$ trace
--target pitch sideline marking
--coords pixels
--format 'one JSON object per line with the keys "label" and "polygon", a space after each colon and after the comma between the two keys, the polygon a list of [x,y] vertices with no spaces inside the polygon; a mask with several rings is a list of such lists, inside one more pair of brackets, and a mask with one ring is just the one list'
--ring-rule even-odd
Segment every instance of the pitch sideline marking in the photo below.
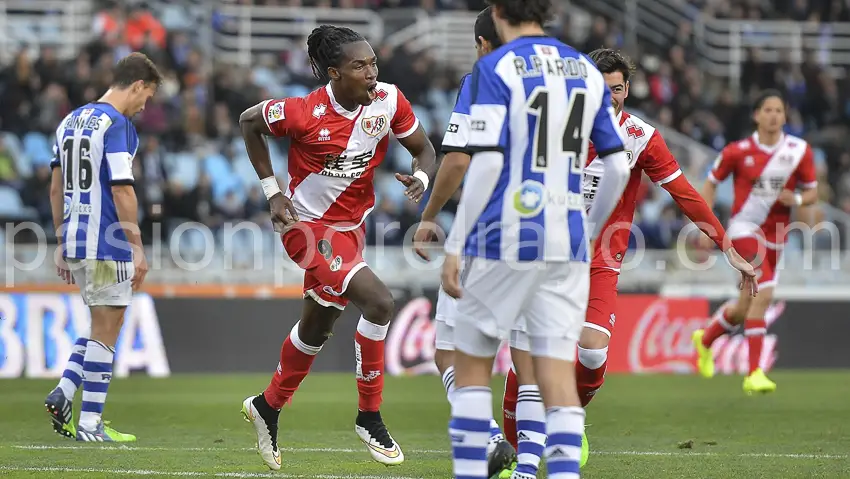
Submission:
{"label": "pitch sideline marking", "polygon": [[[679,457],[687,456],[742,457],[788,459],[850,459],[850,455],[830,454],[776,453],[736,453],[698,452],[685,451],[681,452],[661,451],[592,451],[594,455]],[[235,448],[169,447],[147,446],[124,446],[115,447],[105,446],[97,449],[114,452],[153,451],[218,452],[235,452],[254,451],[256,448]],[[356,453],[362,453],[364,449],[344,448],[281,448],[282,452]],[[0,445],[0,448],[10,448],[24,450],[77,450],[84,449],[77,446],[37,445]],[[407,452],[422,454],[449,454],[450,450],[426,449],[414,449]]]}
{"label": "pitch sideline marking", "polygon": [[308,478],[323,479],[417,479],[412,477],[396,476],[352,475],[329,475],[325,474],[315,475],[295,475],[283,473],[255,473],[225,472],[221,473],[182,471],[166,471],[143,469],[107,469],[78,467],[17,467],[0,465],[0,471],[19,472],[48,472],[71,473],[94,473],[124,475],[147,476],[192,477],[252,478],[304,479]]}

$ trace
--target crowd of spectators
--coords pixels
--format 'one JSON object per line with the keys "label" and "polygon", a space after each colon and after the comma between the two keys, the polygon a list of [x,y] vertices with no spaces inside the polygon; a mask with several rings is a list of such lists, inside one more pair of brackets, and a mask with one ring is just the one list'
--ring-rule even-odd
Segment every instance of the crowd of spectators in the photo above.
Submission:
{"label": "crowd of spectators", "polygon": [[[94,40],[70,60],[60,60],[55,49],[44,46],[35,58],[23,49],[0,72],[0,216],[12,217],[18,204],[45,226],[50,226],[49,185],[50,136],[61,118],[74,107],[97,99],[110,83],[110,66],[129,52],[139,49],[151,57],[164,71],[165,84],[135,121],[142,141],[134,166],[145,240],[150,242],[158,230],[164,236],[188,220],[204,224],[216,234],[226,223],[248,219],[271,234],[266,203],[240,137],[237,121],[240,112],[267,97],[301,96],[316,87],[302,44],[259,58],[253,69],[239,69],[212,60],[193,34],[192,21],[175,14],[156,15],[141,5],[127,7],[123,2],[105,6],[93,19]],[[637,109],[652,122],[670,127],[714,149],[749,134],[749,98],[758,88],[777,87],[787,93],[790,103],[788,132],[803,135],[829,127],[850,125],[850,77],[839,77],[821,63],[815,51],[801,64],[760,62],[758,51],[751,51],[745,64],[740,98],[734,98],[721,80],[708,78],[691,59],[694,52],[691,24],[682,24],[677,42],[664,51],[623,44],[622,26],[602,16],[594,18],[588,35],[576,39],[568,30],[569,11],[563,11],[564,27],[554,25],[552,30],[585,52],[603,46],[623,48],[639,60],[639,70],[632,82],[627,108]],[[378,45],[382,80],[400,85],[438,148],[454,101],[461,72],[454,71],[429,54],[409,54],[403,46],[396,50]],[[390,173],[409,170],[410,156],[395,143],[376,178],[378,201],[370,220],[370,243],[401,244],[406,230],[417,222],[420,206],[404,201],[403,188]],[[731,18],[789,18],[805,21],[849,16],[844,1],[792,0],[765,2],[749,0],[689,0],[696,12]],[[686,222],[664,193],[648,187],[642,194],[638,221],[648,234],[649,246],[666,248]],[[828,145],[818,150],[818,167],[824,177],[823,198],[850,213],[850,154]],[[399,7],[479,9],[483,0],[255,0],[257,4],[298,6],[395,8]],[[270,142],[276,172],[286,182],[286,140]],[[401,227],[375,239],[376,223],[398,221]],[[201,243],[202,236],[184,235],[189,250]],[[455,204],[450,202],[441,221],[448,227]]]}

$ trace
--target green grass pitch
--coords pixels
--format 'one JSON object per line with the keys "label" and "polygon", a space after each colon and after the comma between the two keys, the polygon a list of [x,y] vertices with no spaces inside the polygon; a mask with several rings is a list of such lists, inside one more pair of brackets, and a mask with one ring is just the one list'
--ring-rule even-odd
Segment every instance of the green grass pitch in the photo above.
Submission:
{"label": "green grass pitch", "polygon": [[[140,477],[268,477],[329,479],[356,478],[452,478],[447,435],[448,406],[438,377],[387,378],[383,416],[406,454],[406,463],[390,469],[372,461],[352,430],[357,400],[354,374],[316,374],[306,379],[292,406],[282,412],[280,440],[284,464],[281,472],[268,471],[252,448],[254,433],[239,413],[243,398],[266,387],[268,375],[219,375],[177,376],[167,379],[134,378],[116,380],[111,387],[105,415],[119,431],[135,433],[140,440],[127,447],[81,444],[54,434],[43,406],[43,399],[55,383],[51,380],[0,380],[0,477],[109,478]],[[583,478],[786,478],[850,478],[850,372],[777,372],[772,375],[780,387],[772,396],[746,397],[741,391],[741,377],[718,377],[710,381],[688,376],[609,376],[606,385],[588,409],[587,430],[591,445],[591,458],[583,473]],[[502,382],[494,378],[494,395],[500,398]]]}

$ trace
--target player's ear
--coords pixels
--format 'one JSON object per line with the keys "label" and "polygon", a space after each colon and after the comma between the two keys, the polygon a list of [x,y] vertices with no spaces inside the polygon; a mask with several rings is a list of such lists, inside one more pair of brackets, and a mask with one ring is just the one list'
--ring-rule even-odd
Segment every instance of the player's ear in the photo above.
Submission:
{"label": "player's ear", "polygon": [[328,71],[328,75],[331,80],[338,81],[341,79],[341,75],[338,69],[333,67],[329,67],[327,71]]}

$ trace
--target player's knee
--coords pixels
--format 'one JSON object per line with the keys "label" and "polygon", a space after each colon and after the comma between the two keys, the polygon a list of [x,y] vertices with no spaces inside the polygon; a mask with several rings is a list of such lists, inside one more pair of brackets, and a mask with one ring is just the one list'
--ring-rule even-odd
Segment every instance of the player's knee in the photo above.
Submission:
{"label": "player's knee", "polygon": [[586,368],[592,370],[598,369],[606,363],[608,347],[589,349],[579,346],[578,351],[578,361]]}
{"label": "player's knee", "polygon": [[302,320],[300,323],[298,333],[300,339],[307,345],[315,347],[321,347],[332,335],[334,323],[336,318],[326,317],[320,318],[310,318],[313,320]]}
{"label": "player's knee", "polygon": [[443,374],[449,367],[453,366],[454,351],[438,349],[435,352],[434,360],[440,374]]}
{"label": "player's knee", "polygon": [[579,347],[589,350],[596,350],[606,348],[610,341],[610,336],[602,331],[588,327],[584,327],[581,333],[579,343]]}
{"label": "player's knee", "polygon": [[379,325],[385,325],[390,323],[395,308],[394,299],[389,291],[375,296],[364,308],[363,314],[369,322]]}

